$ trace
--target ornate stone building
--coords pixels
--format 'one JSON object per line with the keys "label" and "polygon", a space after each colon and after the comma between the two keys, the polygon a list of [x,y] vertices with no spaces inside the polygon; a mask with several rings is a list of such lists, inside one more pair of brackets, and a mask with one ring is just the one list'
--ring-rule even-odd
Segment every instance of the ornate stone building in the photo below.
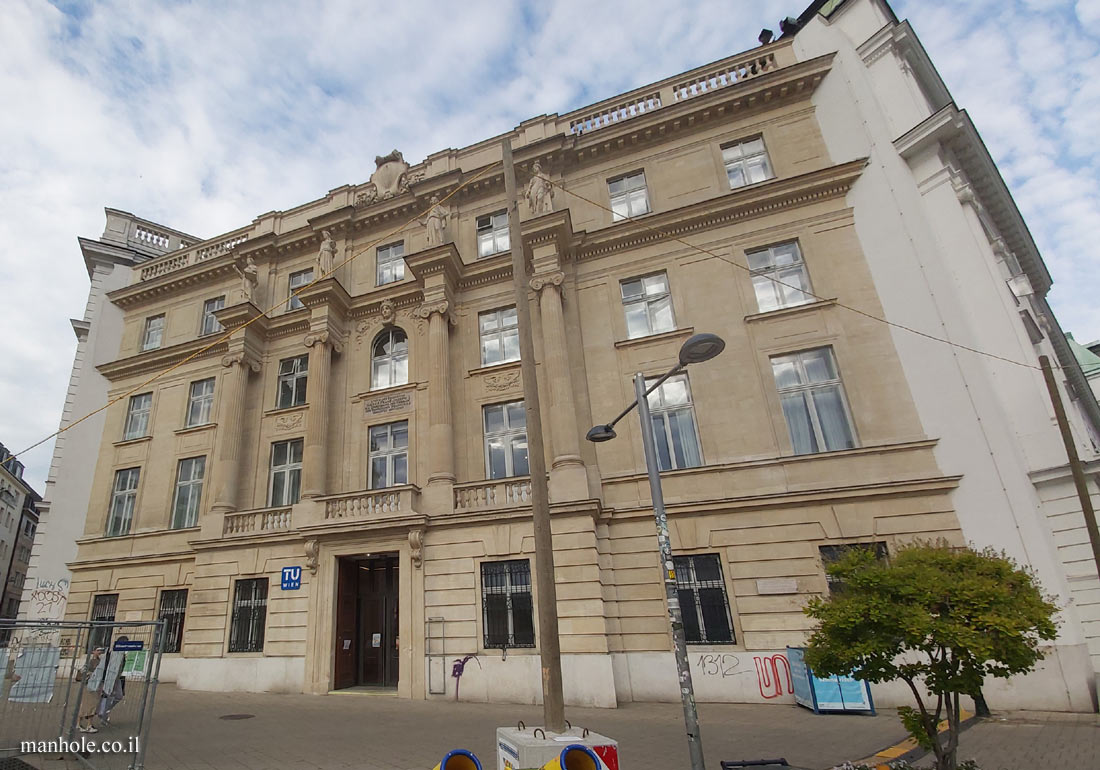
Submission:
{"label": "ornate stone building", "polygon": [[[264,214],[242,228],[134,266],[131,282],[106,294],[123,316],[119,355],[98,367],[114,396],[138,390],[108,410],[66,612],[70,618],[167,619],[166,676],[189,688],[324,692],[353,686],[392,687],[405,698],[454,697],[453,660],[475,655],[462,674],[463,699],[534,702],[540,686],[529,491],[510,251],[522,247],[529,264],[536,360],[545,418],[566,700],[585,705],[678,698],[639,431],[625,422],[618,439],[596,447],[582,436],[630,403],[633,373],[663,374],[692,332],[717,332],[728,344],[722,356],[666,383],[651,402],[697,694],[704,701],[790,701],[784,649],[806,638],[806,597],[829,590],[822,565],[851,546],[884,553],[916,538],[999,545],[1031,564],[1068,607],[1062,636],[1041,672],[992,692],[1022,707],[1087,708],[1091,675],[1084,621],[1072,599],[1068,565],[1030,471],[1064,465],[1039,371],[984,359],[885,324],[882,317],[1034,365],[1040,352],[1061,358],[1044,296],[1050,279],[994,166],[907,27],[878,0],[815,3],[774,42],[565,115],[535,117],[509,132],[525,195],[521,244],[509,243],[499,136],[409,165],[397,151],[378,159],[369,183],[339,188],[294,209]],[[1096,405],[1074,413],[1084,452]],[[1006,410],[1023,414],[990,429],[988,420]]]}

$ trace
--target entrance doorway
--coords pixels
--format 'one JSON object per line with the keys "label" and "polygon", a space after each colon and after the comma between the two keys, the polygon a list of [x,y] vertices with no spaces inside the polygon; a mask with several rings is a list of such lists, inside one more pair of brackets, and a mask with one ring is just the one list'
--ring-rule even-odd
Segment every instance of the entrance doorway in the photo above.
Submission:
{"label": "entrance doorway", "polygon": [[337,600],[334,690],[354,687],[397,688],[399,672],[399,656],[398,559],[396,554],[371,555],[340,558],[339,563]]}

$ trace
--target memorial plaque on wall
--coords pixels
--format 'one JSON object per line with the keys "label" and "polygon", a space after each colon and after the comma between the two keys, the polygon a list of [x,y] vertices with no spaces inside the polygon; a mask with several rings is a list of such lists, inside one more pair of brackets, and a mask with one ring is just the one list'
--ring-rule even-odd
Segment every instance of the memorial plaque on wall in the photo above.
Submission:
{"label": "memorial plaque on wall", "polygon": [[370,398],[364,400],[364,408],[367,415],[376,415],[407,410],[411,408],[412,394],[408,391],[381,395]]}

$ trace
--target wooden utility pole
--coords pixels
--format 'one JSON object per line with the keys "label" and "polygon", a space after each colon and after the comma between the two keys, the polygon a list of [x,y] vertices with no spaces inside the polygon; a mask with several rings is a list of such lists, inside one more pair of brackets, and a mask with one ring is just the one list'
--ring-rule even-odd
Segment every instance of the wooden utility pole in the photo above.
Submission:
{"label": "wooden utility pole", "polygon": [[1100,535],[1085,476],[1077,451],[1051,365],[1047,356],[1040,356],[1039,360],[1063,440],[1092,548],[1094,560],[1096,564],[1098,576],[1100,576]]}
{"label": "wooden utility pole", "polygon": [[542,685],[545,729],[562,733],[565,729],[564,707],[554,564],[546,464],[533,344],[526,263],[522,241],[515,175],[510,138],[505,137],[502,142],[503,167],[508,211],[509,237],[518,325],[521,371],[524,396],[534,535],[536,585],[538,593],[539,643],[542,672]]}

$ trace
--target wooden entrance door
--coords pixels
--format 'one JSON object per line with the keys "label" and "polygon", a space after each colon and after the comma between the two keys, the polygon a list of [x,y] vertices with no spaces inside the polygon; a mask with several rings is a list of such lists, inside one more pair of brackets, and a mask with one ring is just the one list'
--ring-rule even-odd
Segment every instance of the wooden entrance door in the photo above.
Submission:
{"label": "wooden entrance door", "polygon": [[338,560],[338,575],[336,621],[336,641],[334,675],[334,690],[354,686],[358,683],[358,654],[359,632],[357,615],[358,611],[359,565],[354,559],[344,558]]}

